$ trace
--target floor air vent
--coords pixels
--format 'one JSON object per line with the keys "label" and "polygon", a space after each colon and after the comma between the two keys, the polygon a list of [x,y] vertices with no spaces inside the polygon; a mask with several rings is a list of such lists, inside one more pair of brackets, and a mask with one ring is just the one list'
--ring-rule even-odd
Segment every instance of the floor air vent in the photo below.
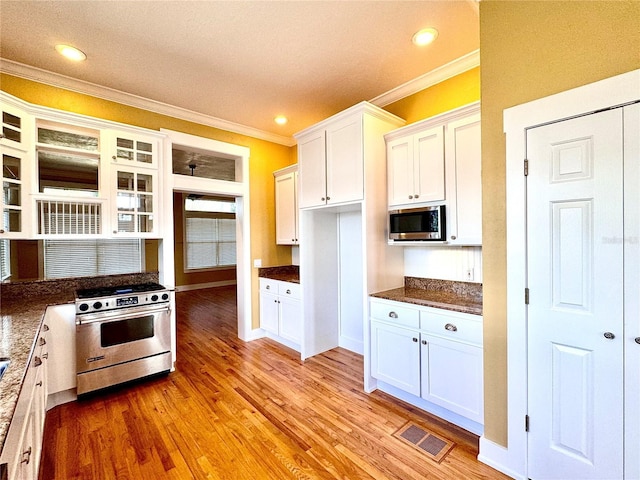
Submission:
{"label": "floor air vent", "polygon": [[417,449],[436,462],[440,463],[456,444],[412,422],[409,422],[393,434],[397,438]]}

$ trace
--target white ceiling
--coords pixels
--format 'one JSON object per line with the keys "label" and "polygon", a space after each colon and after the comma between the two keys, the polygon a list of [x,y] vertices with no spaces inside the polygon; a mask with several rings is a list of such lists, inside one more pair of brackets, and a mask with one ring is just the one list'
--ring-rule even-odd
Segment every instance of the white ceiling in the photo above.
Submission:
{"label": "white ceiling", "polygon": [[[0,4],[0,57],[15,67],[15,62],[202,114],[286,137],[358,102],[373,99],[395,88],[479,49],[479,24],[477,3],[473,0],[389,1],[117,1],[87,0],[80,1],[2,0]],[[70,63],[53,50],[56,43],[71,44],[86,52],[88,59],[80,63]],[[440,36],[432,46],[417,47],[410,42],[414,32],[428,26],[437,28]],[[278,126],[272,121],[276,114],[285,114],[290,120],[286,126]]]}

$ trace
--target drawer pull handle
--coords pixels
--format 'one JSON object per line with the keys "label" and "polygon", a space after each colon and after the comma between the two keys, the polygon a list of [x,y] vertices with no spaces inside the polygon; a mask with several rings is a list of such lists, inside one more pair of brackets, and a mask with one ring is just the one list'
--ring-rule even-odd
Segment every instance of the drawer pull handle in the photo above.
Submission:
{"label": "drawer pull handle", "polygon": [[412,338],[413,342],[418,342],[418,338],[414,337]]}
{"label": "drawer pull handle", "polygon": [[43,327],[43,331],[47,332],[48,331],[50,330],[49,326],[46,324],[44,324]]}
{"label": "drawer pull handle", "polygon": [[42,337],[40,337],[39,342],[39,346],[42,346],[46,344],[46,340]]}
{"label": "drawer pull handle", "polygon": [[267,285],[266,288],[268,291],[270,289],[270,285]]}
{"label": "drawer pull handle", "polygon": [[40,367],[38,366],[42,365],[42,361],[40,357],[36,356],[34,359],[34,366],[36,367]]}
{"label": "drawer pull handle", "polygon": [[448,331],[452,331],[453,332],[457,331],[457,327],[455,325],[448,323],[447,323],[444,328]]}
{"label": "drawer pull handle", "polygon": [[46,354],[45,352],[42,356],[43,359],[48,359],[48,351]]}
{"label": "drawer pull handle", "polygon": [[396,312],[392,311],[390,311],[388,316],[391,318],[397,319],[398,318],[398,314]]}
{"label": "drawer pull handle", "polygon": [[640,337],[637,337],[634,339],[635,343],[640,344]]}
{"label": "drawer pull handle", "polygon": [[36,386],[42,387],[43,383],[42,381],[38,381],[40,382],[36,383]]}

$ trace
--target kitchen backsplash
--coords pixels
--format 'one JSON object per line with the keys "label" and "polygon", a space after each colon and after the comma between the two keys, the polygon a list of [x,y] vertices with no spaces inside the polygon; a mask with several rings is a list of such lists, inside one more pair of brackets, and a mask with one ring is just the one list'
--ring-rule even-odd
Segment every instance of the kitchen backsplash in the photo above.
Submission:
{"label": "kitchen backsplash", "polygon": [[428,278],[464,282],[482,283],[482,247],[460,247],[442,246],[412,247],[404,247],[404,277]]}

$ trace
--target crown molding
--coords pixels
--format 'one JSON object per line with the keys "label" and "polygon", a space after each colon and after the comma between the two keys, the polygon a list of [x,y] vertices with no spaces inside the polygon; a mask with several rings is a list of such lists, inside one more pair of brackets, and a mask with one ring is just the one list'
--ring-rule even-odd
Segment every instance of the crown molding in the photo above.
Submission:
{"label": "crown molding", "polygon": [[383,107],[441,82],[455,76],[465,72],[480,65],[480,55],[479,50],[475,50],[444,65],[399,86],[370,100],[368,102],[379,107]]}
{"label": "crown molding", "polygon": [[[14,76],[114,102],[195,123],[279,144],[290,147],[296,144],[295,138],[275,134],[207,115],[106,87],[5,59],[0,57],[0,72]],[[476,50],[372,99],[368,102],[380,108],[476,67],[480,64],[479,50]]]}
{"label": "crown molding", "polygon": [[275,143],[287,146],[294,146],[295,142],[294,138],[275,134],[207,115],[124,92],[55,73],[9,60],[0,57],[0,72],[14,76],[87,95],[176,118]]}

